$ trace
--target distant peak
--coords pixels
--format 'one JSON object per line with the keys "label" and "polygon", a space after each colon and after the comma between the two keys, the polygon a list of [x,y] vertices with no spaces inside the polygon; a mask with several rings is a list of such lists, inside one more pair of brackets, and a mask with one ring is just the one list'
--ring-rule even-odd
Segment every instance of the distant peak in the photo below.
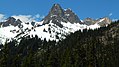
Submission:
{"label": "distant peak", "polygon": [[108,17],[104,17],[97,20],[101,20],[100,19],[106,20],[110,20],[110,18]]}
{"label": "distant peak", "polygon": [[88,17],[84,20],[86,21],[90,21],[95,20],[93,19],[89,17]]}

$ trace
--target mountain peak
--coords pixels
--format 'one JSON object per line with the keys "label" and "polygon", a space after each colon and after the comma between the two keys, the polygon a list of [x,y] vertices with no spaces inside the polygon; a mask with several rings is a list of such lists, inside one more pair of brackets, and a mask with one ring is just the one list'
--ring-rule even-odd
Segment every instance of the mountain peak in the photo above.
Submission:
{"label": "mountain peak", "polygon": [[88,25],[98,24],[99,25],[102,27],[106,26],[112,22],[108,17],[102,17],[104,18],[100,18],[95,20],[91,18],[86,18],[84,21],[85,24]]}
{"label": "mountain peak", "polygon": [[80,23],[81,22],[77,15],[70,9],[69,8],[65,10],[63,9],[62,8],[59,4],[54,4],[49,13],[43,20],[44,21],[43,24],[47,24],[50,23],[51,19],[53,24],[54,23],[58,25],[60,25],[61,28],[62,26],[61,22],[65,22],[76,23]]}
{"label": "mountain peak", "polygon": [[20,21],[22,20],[18,19],[17,20],[13,17],[8,17],[10,18],[7,18],[5,22],[1,22],[0,25],[0,26],[3,25],[1,26],[6,27],[10,25],[16,26],[20,26],[22,22]]}
{"label": "mountain peak", "polygon": [[89,17],[85,19],[84,18],[84,23],[87,25],[92,25],[96,23],[96,20],[93,19]]}
{"label": "mountain peak", "polygon": [[104,26],[108,26],[106,25],[111,24],[112,21],[107,17],[103,17],[105,18],[101,18],[97,20],[99,25],[103,27]]}
{"label": "mountain peak", "polygon": [[51,16],[58,16],[62,17],[64,13],[63,10],[59,4],[54,4],[51,9],[49,13]]}

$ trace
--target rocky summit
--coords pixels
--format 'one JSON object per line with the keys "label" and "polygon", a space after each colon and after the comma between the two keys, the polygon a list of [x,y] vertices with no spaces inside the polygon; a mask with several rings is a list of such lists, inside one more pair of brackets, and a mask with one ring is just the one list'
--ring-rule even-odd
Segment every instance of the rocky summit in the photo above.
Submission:
{"label": "rocky summit", "polygon": [[50,22],[51,19],[53,24],[54,23],[61,27],[63,27],[63,25],[59,22],[64,22],[68,23],[66,22],[75,23],[81,23],[81,22],[77,15],[70,9],[63,10],[59,4],[54,4],[49,13],[43,20],[44,20],[43,24],[46,24]]}

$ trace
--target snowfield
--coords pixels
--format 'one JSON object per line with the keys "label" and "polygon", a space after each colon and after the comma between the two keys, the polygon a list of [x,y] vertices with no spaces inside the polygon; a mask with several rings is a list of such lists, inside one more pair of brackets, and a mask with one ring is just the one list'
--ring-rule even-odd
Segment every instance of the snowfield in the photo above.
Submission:
{"label": "snowfield", "polygon": [[[30,37],[35,37],[35,35],[36,35],[43,40],[46,38],[47,42],[49,40],[54,40],[58,41],[65,38],[64,34],[65,35],[69,35],[67,34],[74,33],[74,32],[79,30],[83,31],[83,29],[92,29],[99,28],[101,27],[97,24],[92,25],[88,26],[84,24],[75,23],[73,24],[69,22],[65,23],[67,22],[61,22],[61,23],[63,26],[63,28],[61,28],[55,24],[51,22],[53,21],[51,20],[49,24],[42,25],[43,21],[39,22],[36,22],[34,26],[33,27],[29,21],[29,23],[23,22],[21,23],[22,27],[23,28],[18,28],[20,27],[16,26],[17,27],[10,25],[6,27],[1,27],[0,30],[0,43],[4,44],[6,41],[6,40],[11,41],[13,39],[17,39],[21,37],[30,35]],[[38,26],[39,25],[41,26]]]}

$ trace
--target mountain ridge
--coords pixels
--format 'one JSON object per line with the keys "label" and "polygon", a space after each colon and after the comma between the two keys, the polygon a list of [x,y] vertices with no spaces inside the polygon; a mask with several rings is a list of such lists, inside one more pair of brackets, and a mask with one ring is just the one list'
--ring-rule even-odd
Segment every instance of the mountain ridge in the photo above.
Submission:
{"label": "mountain ridge", "polygon": [[54,40],[58,41],[64,39],[65,37],[66,36],[70,34],[70,33],[74,33],[75,31],[82,30],[83,32],[83,29],[94,29],[99,28],[105,26],[106,26],[112,22],[107,18],[106,19],[104,18],[96,20],[96,23],[95,21],[93,25],[92,22],[93,20],[89,21],[91,22],[89,25],[85,23],[90,23],[86,21],[81,22],[81,21],[75,13],[70,9],[65,9],[67,10],[62,9],[62,7],[58,4],[54,4],[50,11],[49,10],[49,14],[39,22],[24,22],[19,19],[15,19],[14,17],[9,17],[5,22],[1,22],[0,25],[0,38],[1,42],[5,42],[7,38],[8,39],[10,40],[15,39],[21,39],[19,38],[28,36],[33,37],[35,37],[33,36],[38,35],[38,37],[42,39],[42,40],[46,38],[47,42],[49,40]]}

